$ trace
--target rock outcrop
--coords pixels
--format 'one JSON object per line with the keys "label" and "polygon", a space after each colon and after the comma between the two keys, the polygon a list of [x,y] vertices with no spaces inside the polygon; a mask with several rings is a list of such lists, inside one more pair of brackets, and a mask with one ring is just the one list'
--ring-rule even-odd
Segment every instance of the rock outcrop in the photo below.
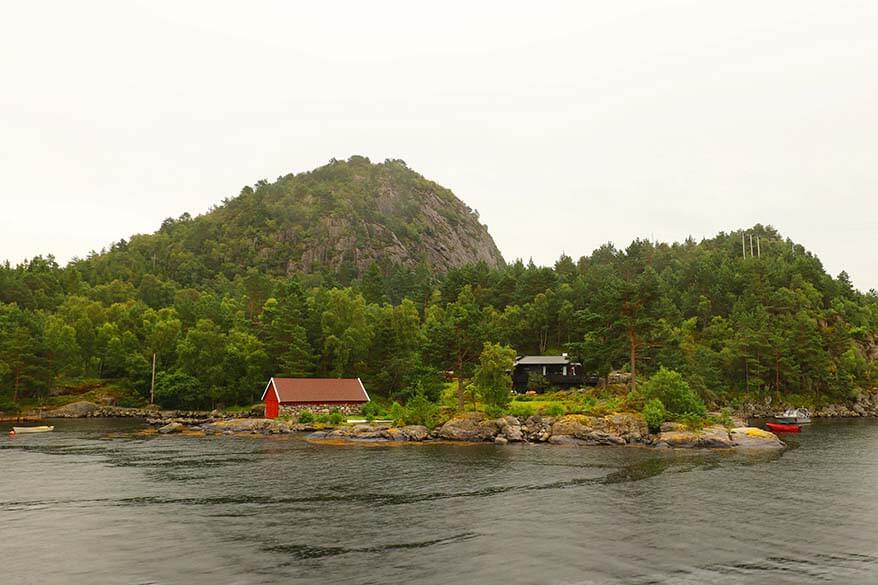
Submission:
{"label": "rock outcrop", "polygon": [[[846,403],[839,403],[831,404],[815,409],[812,413],[812,418],[861,417],[878,417],[878,389],[873,389],[857,395],[856,399]],[[741,406],[737,414],[744,418],[770,418],[789,407],[796,406],[784,403],[778,403],[768,398],[759,402],[746,403]]]}
{"label": "rock outcrop", "polygon": [[500,419],[487,419],[484,414],[477,412],[472,412],[455,417],[447,421],[436,433],[437,437],[448,440],[473,442],[492,441],[501,431],[504,425]]}
{"label": "rock outcrop", "polygon": [[548,441],[557,444],[612,445],[622,445],[630,443],[640,443],[649,432],[642,417],[632,414],[616,414],[603,417],[594,417],[583,415],[567,415],[556,420],[551,427],[551,436]]}
{"label": "rock outcrop", "polygon": [[735,446],[739,448],[750,449],[756,448],[763,449],[773,449],[786,447],[785,445],[775,434],[758,428],[750,427],[739,427],[731,429],[730,434]]}
{"label": "rock outcrop", "polygon": [[177,422],[172,422],[158,429],[158,433],[164,434],[179,433],[184,431],[186,427],[182,424]]}
{"label": "rock outcrop", "polygon": [[661,432],[654,441],[657,446],[679,448],[732,448],[734,444],[728,430],[724,427],[716,425],[699,430],[690,430],[683,428],[677,428]]}
{"label": "rock outcrop", "polygon": [[397,427],[387,424],[372,425],[366,424],[356,424],[358,425],[343,426],[323,431],[315,431],[308,436],[309,439],[346,440],[355,441],[391,441],[396,442],[423,441],[430,435],[426,427],[418,425],[410,425]]}

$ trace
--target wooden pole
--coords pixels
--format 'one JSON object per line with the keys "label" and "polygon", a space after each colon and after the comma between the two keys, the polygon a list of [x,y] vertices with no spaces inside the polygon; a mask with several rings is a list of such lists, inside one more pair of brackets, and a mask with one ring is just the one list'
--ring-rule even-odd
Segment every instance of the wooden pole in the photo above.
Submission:
{"label": "wooden pole", "polygon": [[754,250],[752,234],[750,234],[749,239],[750,247],[750,251],[751,259],[754,255]]}
{"label": "wooden pole", "polygon": [[746,254],[745,237],[744,233],[742,231],[742,254],[744,258],[746,258]]}
{"label": "wooden pole", "polygon": [[757,258],[761,258],[760,235],[759,237],[757,234]]}
{"label": "wooden pole", "polygon": [[152,366],[152,372],[150,394],[150,404],[154,404],[154,391],[155,385],[156,363],[156,354],[154,351],[153,355]]}

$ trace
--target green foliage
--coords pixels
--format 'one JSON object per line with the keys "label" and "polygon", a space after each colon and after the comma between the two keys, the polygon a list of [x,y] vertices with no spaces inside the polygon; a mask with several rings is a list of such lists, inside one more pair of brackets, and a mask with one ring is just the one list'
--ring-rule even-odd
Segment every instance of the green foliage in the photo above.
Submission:
{"label": "green foliage", "polygon": [[651,433],[655,433],[659,432],[661,426],[665,421],[667,417],[667,412],[662,402],[657,398],[652,398],[643,406],[642,414]]}
{"label": "green foliage", "polygon": [[338,425],[344,422],[345,418],[340,411],[335,410],[329,414],[328,422],[333,425]]}
{"label": "green foliage", "polygon": [[303,410],[298,415],[298,422],[304,424],[309,424],[315,422],[315,417],[314,413],[308,410]]}
{"label": "green foliage", "polygon": [[695,431],[702,429],[708,421],[704,414],[688,412],[679,416],[679,420],[687,429]]}
{"label": "green foliage", "polygon": [[644,395],[647,400],[658,399],[664,405],[669,415],[679,417],[686,414],[690,414],[699,417],[704,417],[706,413],[706,406],[679,373],[662,367],[659,371],[650,378],[644,389]]}
{"label": "green foliage", "polygon": [[393,420],[395,425],[401,426],[407,424],[406,418],[407,414],[406,410],[401,404],[397,402],[393,402],[388,412],[388,416]]}
{"label": "green foliage", "polygon": [[369,421],[385,416],[386,414],[384,410],[378,403],[374,401],[370,401],[363,406],[361,410],[361,414]]}
{"label": "green foliage", "polygon": [[514,400],[509,406],[507,410],[508,414],[512,415],[512,416],[524,418],[532,416],[536,413],[536,409],[531,405],[527,403],[522,403]]}
{"label": "green foliage", "polygon": [[437,405],[429,400],[424,393],[418,393],[406,403],[403,418],[407,424],[423,425],[431,429],[435,426],[438,409]]}
{"label": "green foliage", "polygon": [[[436,226],[418,212],[420,200],[435,196],[447,205],[448,222],[473,227],[474,214],[459,209],[449,193],[393,160],[378,166],[356,157],[317,170],[250,187],[209,215],[168,220],[157,233],[115,243],[110,250],[60,267],[52,258],[34,258],[15,266],[0,264],[0,400],[18,405],[48,403],[52,390],[84,377],[114,383],[147,397],[153,354],[159,374],[184,373],[198,383],[174,384],[192,395],[169,394],[168,403],[206,406],[256,403],[269,376],[359,377],[376,400],[409,403],[419,394],[452,410],[466,402],[502,405],[509,397],[502,389],[503,374],[495,364],[479,364],[485,345],[513,347],[520,355],[567,351],[591,373],[636,369],[641,382],[671,370],[684,382],[646,394],[646,384],[633,384],[623,405],[618,393],[519,397],[539,409],[556,400],[572,412],[596,414],[623,407],[641,411],[649,398],[660,397],[672,417],[704,413],[703,401],[714,407],[764,399],[810,406],[855,399],[859,391],[878,385],[878,367],[872,345],[878,336],[878,294],[857,292],[846,275],[829,276],[817,258],[764,225],[747,230],[762,239],[762,258],[741,255],[741,232],[669,245],[639,240],[622,250],[608,244],[577,260],[562,255],[553,268],[518,261],[495,269],[482,262],[435,273],[426,261],[393,266],[366,252],[393,244],[391,233],[410,250],[408,237],[422,237]],[[363,253],[356,258],[304,256],[306,241],[325,240],[324,221],[350,235]],[[385,232],[340,226],[344,218],[381,219],[372,196],[376,184],[391,184],[399,200]]]}
{"label": "green foliage", "polygon": [[511,389],[512,381],[509,373],[512,368],[515,357],[515,352],[511,347],[485,342],[474,377],[474,382],[482,401],[489,405],[501,410],[507,406],[511,399]]}
{"label": "green foliage", "polygon": [[730,429],[734,427],[734,423],[731,414],[731,409],[727,407],[722,409],[719,417],[718,418],[717,422],[726,428]]}
{"label": "green foliage", "polygon": [[488,404],[484,407],[484,411],[487,416],[491,418],[498,418],[503,416],[506,414],[506,410],[498,405]]}
{"label": "green foliage", "polygon": [[196,409],[208,407],[210,400],[210,396],[207,388],[198,379],[178,370],[168,372],[161,372],[156,376],[155,393],[156,400],[162,407],[178,409]]}
{"label": "green foliage", "polygon": [[553,403],[543,408],[541,413],[546,416],[557,417],[567,414],[567,409],[563,404],[557,403]]}

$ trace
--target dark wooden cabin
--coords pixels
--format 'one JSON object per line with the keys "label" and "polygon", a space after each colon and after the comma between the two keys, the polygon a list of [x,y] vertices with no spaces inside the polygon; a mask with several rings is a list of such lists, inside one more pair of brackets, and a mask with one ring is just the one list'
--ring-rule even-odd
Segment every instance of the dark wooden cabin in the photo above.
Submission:
{"label": "dark wooden cabin", "polygon": [[[542,375],[551,387],[564,388],[582,386],[586,381],[581,363],[572,362],[566,354],[554,356],[523,356],[516,359],[514,363],[512,375],[514,391],[521,393],[529,391],[529,377],[530,373]],[[544,389],[532,388],[540,393]]]}

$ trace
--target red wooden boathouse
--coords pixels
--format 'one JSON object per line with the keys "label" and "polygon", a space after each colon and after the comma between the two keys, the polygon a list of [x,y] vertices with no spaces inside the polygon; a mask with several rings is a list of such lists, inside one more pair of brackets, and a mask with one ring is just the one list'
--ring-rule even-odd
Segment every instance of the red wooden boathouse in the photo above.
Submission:
{"label": "red wooden boathouse", "polygon": [[265,418],[276,418],[283,407],[304,408],[339,408],[350,407],[357,408],[370,401],[368,394],[359,378],[350,379],[328,378],[285,378],[273,377],[269,381],[262,396],[265,406]]}

